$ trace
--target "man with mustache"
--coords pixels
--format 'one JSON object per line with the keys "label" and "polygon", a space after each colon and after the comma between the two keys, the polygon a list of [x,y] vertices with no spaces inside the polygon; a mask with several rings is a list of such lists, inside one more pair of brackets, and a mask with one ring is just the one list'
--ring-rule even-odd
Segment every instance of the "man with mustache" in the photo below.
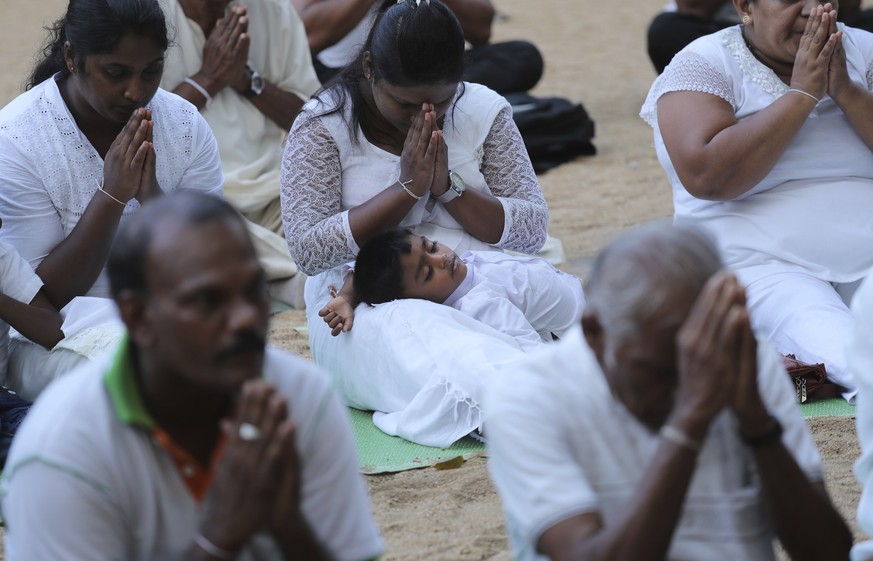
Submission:
{"label": "man with mustache", "polygon": [[378,556],[383,549],[369,507],[345,413],[319,371],[304,360],[266,347],[268,304],[265,279],[242,218],[228,203],[214,198],[186,193],[162,197],[145,206],[120,232],[109,257],[108,268],[112,293],[129,334],[113,354],[75,371],[48,388],[25,421],[13,445],[2,490],[8,559],[291,559],[360,561]]}

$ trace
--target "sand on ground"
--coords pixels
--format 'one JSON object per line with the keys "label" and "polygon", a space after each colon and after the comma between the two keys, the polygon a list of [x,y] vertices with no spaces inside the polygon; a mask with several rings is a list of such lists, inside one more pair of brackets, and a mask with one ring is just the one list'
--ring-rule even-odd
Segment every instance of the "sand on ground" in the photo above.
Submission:
{"label": "sand on ground", "polygon": [[[588,0],[493,0],[503,17],[495,24],[493,40],[526,38],[539,46],[546,60],[546,72],[534,95],[559,96],[581,101],[596,122],[597,154],[562,166],[539,177],[551,211],[550,233],[562,240],[568,258],[561,268],[583,277],[594,254],[617,233],[648,220],[668,218],[671,214],[670,189],[653,149],[651,129],[637,115],[655,74],[645,54],[645,33],[648,23],[667,0],[628,0],[593,3]],[[367,476],[374,512],[386,543],[385,561],[442,560],[510,560],[499,500],[487,475],[485,459],[475,459],[455,470],[437,471],[429,468],[390,475]],[[2,0],[9,25],[0,40],[0,107],[18,95],[44,36],[42,26],[58,17],[67,4],[61,0]],[[851,469],[859,451],[852,418],[821,418],[808,421],[824,461],[828,487],[833,500],[859,539],[863,538],[854,519],[860,490]],[[310,357],[307,340],[294,329],[305,324],[303,312],[291,311],[274,316],[271,342]]]}

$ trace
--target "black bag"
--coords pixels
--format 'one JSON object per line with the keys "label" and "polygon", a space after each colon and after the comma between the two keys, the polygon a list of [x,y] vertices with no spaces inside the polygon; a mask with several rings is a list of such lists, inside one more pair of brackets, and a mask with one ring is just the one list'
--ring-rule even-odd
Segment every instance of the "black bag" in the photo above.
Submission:
{"label": "black bag", "polygon": [[595,125],[582,105],[558,97],[539,98],[523,93],[512,93],[505,96],[512,107],[514,120],[521,133],[534,169],[538,174],[582,155],[594,155],[597,151],[591,141],[594,136]]}

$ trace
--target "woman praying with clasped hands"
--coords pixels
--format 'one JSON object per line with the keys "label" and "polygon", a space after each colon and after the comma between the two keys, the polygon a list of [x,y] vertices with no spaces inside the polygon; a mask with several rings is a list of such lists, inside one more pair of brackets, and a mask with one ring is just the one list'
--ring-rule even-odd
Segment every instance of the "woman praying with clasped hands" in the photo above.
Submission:
{"label": "woman praying with clasped hands", "polygon": [[535,254],[546,240],[547,206],[506,100],[483,86],[463,82],[464,35],[454,14],[439,0],[385,1],[359,56],[305,106],[292,128],[284,157],[281,194],[286,236],[293,259],[307,275],[306,302],[311,347],[315,361],[332,373],[337,389],[350,406],[382,412],[373,418],[381,429],[424,444],[447,445],[481,425],[480,391],[495,363],[519,351],[507,336],[480,322],[472,323],[455,310],[429,302],[406,300],[357,310],[354,330],[334,338],[320,315],[330,314],[331,287],[343,286],[343,267],[354,259],[361,245],[380,232],[399,226],[411,228],[417,235],[440,240],[455,251],[508,249]]}
{"label": "woman praying with clasped hands", "polygon": [[0,214],[5,222],[0,237],[18,251],[42,279],[46,296],[59,311],[73,301],[65,316],[64,332],[70,339],[72,332],[99,327],[93,338],[70,340],[47,357],[45,349],[26,340],[13,338],[10,359],[10,377],[37,390],[84,359],[97,355],[120,334],[120,326],[112,330],[108,324],[117,323],[104,268],[118,226],[138,210],[141,203],[175,189],[190,189],[222,196],[223,180],[216,141],[205,121],[190,103],[159,88],[169,38],[165,19],[158,0],[126,0],[118,3],[101,0],[71,0],[64,15],[50,28],[47,43],[27,83],[27,90],[0,111]]}
{"label": "woman praying with clasped hands", "polygon": [[749,307],[754,328],[770,338],[782,354],[792,353],[805,362],[824,362],[832,380],[846,387],[845,398],[852,400],[856,385],[847,368],[843,350],[852,324],[846,302],[873,265],[873,119],[873,35],[837,23],[838,2],[821,3],[813,0],[733,0],[743,23],[697,40],[680,52],[654,83],[640,114],[654,129],[656,151],[672,185],[676,223],[695,223],[713,234],[728,265],[747,288]]}

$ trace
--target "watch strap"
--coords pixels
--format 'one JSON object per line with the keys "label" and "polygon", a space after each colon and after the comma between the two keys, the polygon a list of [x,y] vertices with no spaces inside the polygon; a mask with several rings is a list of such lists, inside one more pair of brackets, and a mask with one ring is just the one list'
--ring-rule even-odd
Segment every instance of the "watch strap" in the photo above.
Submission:
{"label": "watch strap", "polygon": [[436,198],[436,200],[442,204],[448,203],[459,197],[462,194],[451,187],[447,191]]}
{"label": "watch strap", "polygon": [[775,443],[781,439],[783,432],[783,427],[776,417],[770,415],[771,423],[767,430],[761,434],[751,436],[751,437],[741,434],[742,441],[751,448],[760,448]]}
{"label": "watch strap", "polygon": [[442,204],[448,203],[461,196],[465,190],[466,187],[461,177],[450,169],[449,174],[449,186],[448,190],[436,199]]}
{"label": "watch strap", "polygon": [[260,74],[249,65],[247,63],[246,68],[250,75],[250,84],[248,89],[242,94],[246,97],[249,98],[257,96],[263,93],[266,84]]}

